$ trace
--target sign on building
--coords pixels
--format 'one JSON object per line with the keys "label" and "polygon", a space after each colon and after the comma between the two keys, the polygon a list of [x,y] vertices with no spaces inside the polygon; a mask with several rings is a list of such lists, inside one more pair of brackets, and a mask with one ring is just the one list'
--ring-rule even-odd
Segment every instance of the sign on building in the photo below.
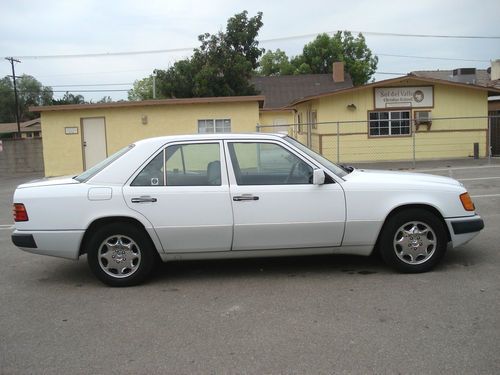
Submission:
{"label": "sign on building", "polygon": [[417,108],[426,107],[434,107],[433,90],[433,86],[420,86],[418,87],[392,87],[374,88],[375,106],[376,109],[382,108],[401,107]]}

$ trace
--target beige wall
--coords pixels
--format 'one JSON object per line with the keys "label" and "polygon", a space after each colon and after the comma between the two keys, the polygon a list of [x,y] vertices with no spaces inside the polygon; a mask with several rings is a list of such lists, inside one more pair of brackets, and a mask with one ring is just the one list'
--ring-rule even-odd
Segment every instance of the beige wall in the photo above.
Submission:
{"label": "beige wall", "polygon": [[[45,172],[46,176],[54,176],[79,173],[83,168],[81,128],[81,118],[105,117],[106,139],[108,155],[135,141],[149,137],[182,134],[197,134],[197,119],[231,119],[231,132],[254,132],[259,119],[259,112],[258,101],[254,102],[194,104],[134,107],[48,111],[41,112],[44,154]],[[72,135],[65,135],[65,127],[78,127],[78,134]],[[142,125],[142,116],[147,116],[147,125]]]}
{"label": "beige wall", "polygon": [[260,128],[260,131],[265,132],[274,132],[273,125],[276,125],[277,123],[294,124],[295,120],[294,112],[293,110],[271,111],[262,111],[261,109],[259,116],[259,125],[263,125],[265,127]]}

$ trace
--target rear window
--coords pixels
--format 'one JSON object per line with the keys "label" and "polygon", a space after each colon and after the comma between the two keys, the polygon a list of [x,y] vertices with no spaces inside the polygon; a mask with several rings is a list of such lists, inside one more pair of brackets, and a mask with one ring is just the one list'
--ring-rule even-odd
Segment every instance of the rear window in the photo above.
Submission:
{"label": "rear window", "polygon": [[84,182],[94,176],[109,165],[122,156],[127,152],[135,146],[132,144],[118,151],[107,158],[79,175],[75,176],[74,179],[80,182]]}

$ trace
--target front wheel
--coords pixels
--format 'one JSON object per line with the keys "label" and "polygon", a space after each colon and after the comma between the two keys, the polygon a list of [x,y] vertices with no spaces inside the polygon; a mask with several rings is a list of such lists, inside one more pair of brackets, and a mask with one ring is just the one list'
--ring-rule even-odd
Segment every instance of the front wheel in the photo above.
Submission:
{"label": "front wheel", "polygon": [[385,262],[400,272],[413,273],[426,272],[433,268],[443,257],[446,251],[447,243],[447,237],[446,230],[442,221],[435,215],[428,211],[420,209],[409,209],[397,213],[393,216],[389,218],[383,228],[380,240],[380,252],[382,257]]}
{"label": "front wheel", "polygon": [[87,250],[87,256],[89,267],[97,278],[106,284],[112,286],[130,286],[139,284],[147,278],[151,272],[155,262],[154,247],[145,232],[134,225],[129,223],[112,223],[104,226],[96,231],[92,236],[89,242]]}

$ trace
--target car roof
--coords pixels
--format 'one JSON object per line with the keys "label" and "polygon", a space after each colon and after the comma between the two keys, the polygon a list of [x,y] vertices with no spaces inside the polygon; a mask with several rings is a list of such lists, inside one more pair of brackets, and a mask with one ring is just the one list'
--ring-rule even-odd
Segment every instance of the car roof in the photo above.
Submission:
{"label": "car roof", "polygon": [[279,138],[283,138],[287,136],[287,134],[267,133],[219,133],[215,134],[195,134],[177,135],[149,138],[133,142],[137,145],[152,143],[163,143],[180,141],[195,140],[215,140],[238,139],[260,139]]}

